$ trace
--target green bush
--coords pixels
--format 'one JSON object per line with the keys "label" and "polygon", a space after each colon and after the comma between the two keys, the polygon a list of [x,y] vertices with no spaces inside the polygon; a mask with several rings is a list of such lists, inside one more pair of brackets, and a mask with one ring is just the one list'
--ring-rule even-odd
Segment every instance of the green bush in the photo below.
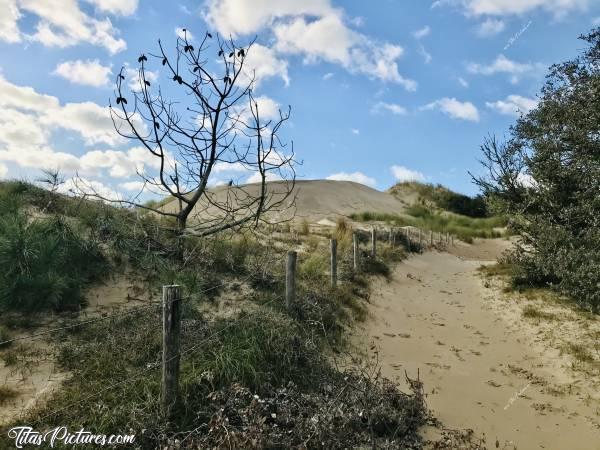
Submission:
{"label": "green bush", "polygon": [[451,191],[451,190],[441,185],[426,184],[417,182],[403,182],[397,184],[390,189],[390,192],[399,196],[403,195],[407,190],[416,192],[423,203],[427,202],[441,209],[462,215],[474,218],[481,218],[488,217],[488,209],[484,196],[479,196],[471,197]]}
{"label": "green bush", "polygon": [[511,127],[509,140],[500,143],[493,137],[486,139],[481,147],[486,175],[473,179],[498,212],[510,218],[509,226],[520,236],[520,244],[512,257],[516,266],[514,284],[532,286],[550,286],[567,295],[584,308],[600,312],[600,157],[600,125],[600,65],[600,28],[596,28],[589,35],[581,37],[588,45],[576,59],[552,66],[540,94],[538,106],[522,117]]}
{"label": "green bush", "polygon": [[401,227],[406,226],[413,226],[425,230],[431,230],[444,233],[449,232],[465,242],[472,242],[473,238],[493,238],[500,237],[504,234],[495,228],[506,227],[506,220],[500,216],[481,218],[475,218],[464,216],[458,214],[439,211],[435,211],[425,205],[415,204],[406,209],[406,215],[382,214],[369,212],[355,213],[350,216],[353,220],[360,221],[384,221],[389,224]]}
{"label": "green bush", "polygon": [[24,215],[18,212],[0,217],[0,265],[3,269],[0,275],[0,307],[10,309],[29,311],[48,309],[61,310],[77,308],[83,301],[82,290],[86,284],[101,277],[107,271],[108,265],[96,242],[83,238],[73,231],[72,226],[63,218],[38,219],[28,222]]}

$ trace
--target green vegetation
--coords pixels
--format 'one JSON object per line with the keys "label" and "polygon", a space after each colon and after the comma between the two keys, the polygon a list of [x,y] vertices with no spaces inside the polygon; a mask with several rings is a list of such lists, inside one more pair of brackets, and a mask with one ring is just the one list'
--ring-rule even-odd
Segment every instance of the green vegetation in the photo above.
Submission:
{"label": "green vegetation", "polygon": [[[13,338],[12,337],[12,333],[5,326],[1,325],[0,326],[0,342],[8,341]],[[10,343],[5,343],[7,344],[0,344],[0,349],[7,347],[11,345]]]}
{"label": "green vegetation", "polygon": [[31,200],[29,207],[38,204],[47,205],[50,200],[49,193],[31,188],[21,183],[10,183],[2,185],[0,192],[0,264],[3,270],[0,274],[0,308],[27,311],[77,309],[83,301],[82,288],[91,282],[100,279],[107,271],[107,261],[100,251],[98,241],[89,238],[77,232],[74,225],[62,216],[45,216],[29,219],[22,207]]}
{"label": "green vegetation", "polygon": [[474,237],[485,238],[491,238],[503,236],[501,232],[497,230],[505,225],[504,219],[500,217],[479,218],[475,218],[433,210],[429,207],[417,204],[407,208],[406,215],[382,214],[367,212],[353,214],[349,217],[353,220],[365,222],[370,221],[381,221],[391,225],[400,226],[413,226],[425,230],[432,230],[436,232],[448,232],[456,236],[463,241],[471,242]]}
{"label": "green vegetation", "polygon": [[1,406],[5,403],[17,397],[18,395],[18,391],[9,387],[5,386],[0,386],[0,406]]}
{"label": "green vegetation", "polygon": [[[0,246],[3,267],[22,268],[18,258],[25,253],[28,270],[19,273],[29,284],[20,291],[2,278],[2,283],[21,295],[18,303],[4,302],[2,308],[16,310],[2,317],[1,336],[11,337],[6,330],[28,324],[31,313],[47,307],[62,310],[81,304],[86,287],[113,271],[137,273],[154,288],[176,282],[184,287],[180,400],[174,421],[168,424],[160,414],[161,311],[155,307],[70,329],[51,336],[58,353],[58,364],[72,375],[47,403],[30,411],[26,421],[39,428],[63,425],[76,429],[83,427],[102,433],[147,430],[136,438],[142,448],[166,447],[174,437],[189,432],[189,445],[201,448],[286,448],[296,446],[339,448],[389,443],[411,446],[419,441],[416,430],[426,420],[422,389],[417,381],[412,396],[401,392],[389,382],[380,378],[375,369],[339,371],[328,356],[345,351],[345,331],[354,321],[366,318],[369,273],[389,274],[388,262],[402,258],[402,249],[381,244],[380,259],[363,254],[363,274],[356,273],[352,266],[352,228],[341,218],[333,233],[338,239],[339,284],[335,289],[329,285],[328,240],[315,235],[278,237],[277,243],[269,231],[260,229],[253,233],[226,233],[208,238],[187,238],[183,262],[178,256],[172,234],[161,230],[161,221],[147,214],[137,217],[129,211],[47,192],[23,183],[7,186],[0,183],[0,192],[18,186],[17,214],[3,208],[1,218],[7,222],[0,237],[7,242],[22,243],[27,252],[9,251],[11,245]],[[299,253],[296,302],[288,309],[283,301],[285,252],[291,244],[307,250]],[[238,304],[224,317],[206,306],[236,291]],[[0,349],[3,362],[19,371],[23,361],[21,349]],[[39,301],[50,288],[41,282],[52,278],[55,296]],[[5,433],[0,438],[0,448],[9,445]],[[316,424],[310,419],[318,414],[321,419]],[[355,411],[364,411],[362,420]],[[206,432],[217,423],[216,431]]]}
{"label": "green vegetation", "polygon": [[522,315],[523,317],[532,319],[541,320],[555,320],[558,318],[554,314],[544,311],[532,305],[528,305],[523,308]]}
{"label": "green vegetation", "polygon": [[524,286],[545,286],[567,295],[585,309],[596,312],[600,311],[600,206],[600,128],[600,67],[597,63],[600,56],[600,27],[582,38],[588,45],[577,58],[551,67],[537,107],[519,119],[511,129],[509,139],[502,144],[492,137],[482,144],[483,163],[487,176],[474,178],[495,212],[509,217],[509,228],[520,236],[519,245],[510,257],[514,267],[514,284]]}
{"label": "green vegetation", "polygon": [[398,183],[388,191],[393,195],[403,196],[405,192],[416,192],[419,197],[420,203],[424,205],[426,204],[435,206],[440,209],[461,215],[476,218],[481,218],[488,217],[488,212],[485,200],[482,196],[471,197],[451,191],[451,190],[441,185],[426,184],[413,181]]}
{"label": "green vegetation", "polygon": [[586,364],[594,363],[595,359],[593,355],[589,349],[585,346],[580,344],[573,343],[569,343],[565,345],[564,350],[565,351],[570,354],[578,361],[582,363],[588,363]]}

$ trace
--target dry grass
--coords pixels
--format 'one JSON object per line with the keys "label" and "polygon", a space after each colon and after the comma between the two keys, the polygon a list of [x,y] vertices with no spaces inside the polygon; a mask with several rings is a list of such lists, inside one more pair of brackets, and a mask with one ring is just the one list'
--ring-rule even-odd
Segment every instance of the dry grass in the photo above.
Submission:
{"label": "dry grass", "polygon": [[582,363],[591,364],[595,363],[595,359],[591,351],[587,347],[582,344],[578,344],[570,342],[563,347],[563,350],[571,355],[578,361]]}
{"label": "dry grass", "polygon": [[522,316],[526,318],[540,320],[556,320],[558,319],[555,314],[550,313],[542,310],[532,305],[526,305],[522,311]]}
{"label": "dry grass", "polygon": [[18,396],[18,391],[10,387],[6,386],[0,386],[0,405],[2,405]]}
{"label": "dry grass", "polygon": [[305,236],[310,234],[310,226],[309,222],[305,219],[301,222],[300,226],[299,231],[298,231],[300,235],[304,235]]}
{"label": "dry grass", "polygon": [[338,243],[347,243],[351,242],[353,230],[351,226],[345,218],[339,217],[336,221],[336,225],[333,234],[333,238],[337,239]]}

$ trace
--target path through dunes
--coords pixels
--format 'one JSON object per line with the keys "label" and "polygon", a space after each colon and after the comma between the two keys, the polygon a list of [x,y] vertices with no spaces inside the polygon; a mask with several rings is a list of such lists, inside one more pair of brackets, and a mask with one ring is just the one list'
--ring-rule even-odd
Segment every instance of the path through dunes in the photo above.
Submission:
{"label": "path through dunes", "polygon": [[[404,382],[404,370],[413,378],[419,370],[427,395],[427,402],[433,413],[447,428],[473,429],[478,436],[485,435],[488,448],[496,448],[496,438],[501,449],[574,449],[589,450],[600,449],[600,429],[598,425],[598,403],[571,392],[572,379],[568,372],[559,370],[545,355],[534,349],[527,334],[515,331],[497,308],[492,308],[490,297],[498,293],[485,287],[477,269],[481,264],[476,251],[462,251],[461,257],[446,253],[430,252],[410,258],[397,266],[389,283],[382,280],[375,284],[371,300],[371,317],[355,337],[363,347],[373,342],[379,350],[379,358],[384,376]],[[486,241],[483,254],[488,260],[490,241]]]}

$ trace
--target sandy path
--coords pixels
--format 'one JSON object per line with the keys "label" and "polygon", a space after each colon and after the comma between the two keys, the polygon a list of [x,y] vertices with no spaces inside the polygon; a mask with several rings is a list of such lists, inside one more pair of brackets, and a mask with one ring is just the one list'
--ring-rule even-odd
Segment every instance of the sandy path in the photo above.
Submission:
{"label": "sandy path", "polygon": [[[491,308],[485,301],[489,294],[476,270],[482,262],[471,259],[476,255],[463,252],[460,257],[446,253],[429,252],[412,258],[397,266],[392,281],[376,283],[372,296],[371,317],[358,340],[363,344],[375,343],[379,350],[379,358],[384,376],[404,382],[404,370],[415,377],[418,369],[426,388],[428,405],[445,426],[453,428],[472,428],[477,435],[485,437],[489,449],[496,447],[510,449],[600,449],[600,430],[598,426],[598,404],[587,402],[570,391],[565,374],[556,372],[556,368],[530,345],[526,334],[520,334],[509,327],[501,313]],[[480,256],[488,257],[488,251]]]}

